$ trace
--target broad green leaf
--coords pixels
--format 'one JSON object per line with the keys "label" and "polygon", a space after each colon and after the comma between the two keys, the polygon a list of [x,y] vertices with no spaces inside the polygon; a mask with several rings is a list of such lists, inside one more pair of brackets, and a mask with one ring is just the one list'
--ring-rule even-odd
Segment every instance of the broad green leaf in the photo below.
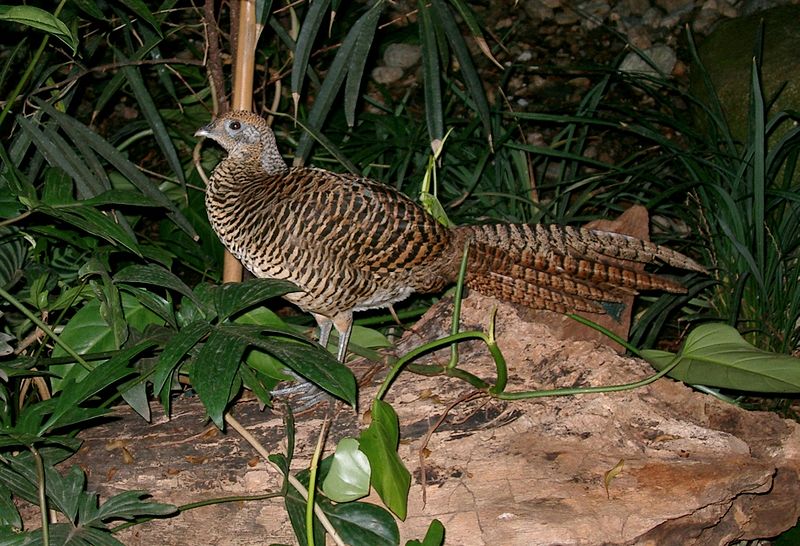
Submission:
{"label": "broad green leaf", "polygon": [[[291,380],[293,378],[286,373],[286,366],[278,359],[267,353],[257,349],[252,349],[247,352],[245,361],[248,365],[262,374],[277,381]],[[237,317],[234,322],[238,324],[243,324],[269,326],[273,326],[285,328],[290,328],[280,317],[268,308],[261,306],[253,309]]]}
{"label": "broad green leaf", "polygon": [[252,279],[239,283],[227,283],[214,288],[215,294],[215,306],[220,320],[224,320],[236,313],[242,311],[271,298],[280,296],[291,292],[295,292],[299,289],[293,284],[287,281],[271,279]]}
{"label": "broad green leaf", "polygon": [[40,434],[56,427],[75,423],[79,420],[94,418],[96,414],[89,410],[82,410],[79,406],[88,399],[103,390],[117,383],[122,379],[136,372],[129,365],[139,354],[153,346],[155,342],[147,341],[128,349],[124,349],[107,361],[97,366],[78,382],[74,374],[61,383],[62,392],[55,400],[55,407],[51,416],[41,428]]}
{"label": "broad green leaf", "polygon": [[[100,315],[100,301],[92,300],[78,310],[66,325],[60,335],[61,339],[75,350],[78,354],[111,351],[116,349],[113,331]],[[164,321],[131,296],[122,292],[121,301],[124,315],[128,326],[143,332],[149,324],[164,325]],[[49,370],[64,378],[76,364],[51,366]],[[56,357],[66,356],[66,352],[60,347],[56,345],[51,356]],[[79,367],[69,374],[75,375],[76,380],[85,375],[86,371]],[[54,378],[53,386],[55,390],[60,389],[62,381]]]}
{"label": "broad green leaf", "polygon": [[348,502],[331,506],[326,504],[322,507],[329,519],[345,543],[351,546],[394,546],[398,544],[400,539],[397,523],[390,513],[382,507],[363,502]]}
{"label": "broad green leaf", "polygon": [[224,412],[231,399],[234,380],[247,344],[241,337],[230,335],[227,329],[217,329],[212,331],[208,339],[200,350],[192,366],[191,376],[192,386],[197,392],[207,411],[208,415],[220,429],[224,428]]}
{"label": "broad green leaf", "polygon": [[337,443],[332,463],[322,486],[323,492],[327,497],[336,502],[349,502],[364,497],[369,493],[370,473],[369,459],[359,449],[358,441],[353,438],[344,438]]}
{"label": "broad green leaf", "polygon": [[384,348],[391,347],[392,345],[388,338],[379,331],[375,329],[354,324],[351,335],[350,342],[361,347],[372,348]]}
{"label": "broad green leaf", "polygon": [[434,519],[430,524],[427,532],[422,542],[418,540],[410,540],[406,542],[406,546],[442,546],[444,543],[445,529],[441,522],[437,519]]}
{"label": "broad green leaf", "polygon": [[[681,362],[670,372],[669,376],[687,383],[752,392],[771,393],[800,393],[800,359],[788,355],[768,352],[756,348],[743,339],[736,329],[728,325],[715,323],[698,326],[689,334],[679,355]],[[676,355],[668,352],[657,350],[643,350],[642,355],[657,369],[663,369]]]}
{"label": "broad green leaf", "polygon": [[66,25],[54,15],[46,11],[36,7],[30,6],[16,6],[0,5],[0,21],[7,21],[22,24],[48,33],[56,37],[65,43],[74,53],[77,48],[77,40]]}
{"label": "broad green leaf", "polygon": [[405,467],[397,452],[399,441],[399,422],[396,414],[390,405],[380,400],[374,400],[372,408],[372,423],[360,434],[360,448],[368,457],[372,471],[372,484],[385,504],[396,516],[402,520],[406,518],[408,494],[410,488],[411,476]]}

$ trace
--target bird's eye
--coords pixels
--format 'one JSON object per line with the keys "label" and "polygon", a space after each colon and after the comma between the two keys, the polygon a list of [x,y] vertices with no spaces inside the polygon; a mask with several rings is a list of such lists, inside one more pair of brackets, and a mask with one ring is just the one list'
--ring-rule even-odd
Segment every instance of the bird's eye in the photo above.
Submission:
{"label": "bird's eye", "polygon": [[229,126],[231,130],[236,131],[240,130],[241,128],[241,123],[238,121],[232,121]]}

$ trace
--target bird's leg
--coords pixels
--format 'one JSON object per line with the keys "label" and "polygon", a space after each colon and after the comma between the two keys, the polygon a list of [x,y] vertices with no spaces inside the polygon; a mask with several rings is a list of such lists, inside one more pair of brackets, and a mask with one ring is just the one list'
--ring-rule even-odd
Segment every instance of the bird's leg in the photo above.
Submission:
{"label": "bird's leg", "polygon": [[322,347],[327,349],[327,345],[332,328],[334,324],[332,319],[328,317],[318,314],[312,314],[318,325],[319,329],[319,333],[318,342]]}
{"label": "bird's leg", "polygon": [[[340,313],[331,318],[316,313],[312,314],[319,327],[319,344],[326,349],[332,328],[336,327],[339,337],[337,359],[344,364],[347,348],[352,329],[352,311]],[[327,395],[324,391],[305,379],[292,373],[297,378],[297,383],[291,386],[272,391],[272,395],[282,395],[299,394],[295,399],[301,402],[301,406],[295,411],[301,411],[311,407],[326,399]]]}
{"label": "bird's leg", "polygon": [[346,358],[347,348],[352,331],[353,321],[352,311],[349,311],[340,313],[333,317],[332,322],[339,335],[339,339],[337,355],[337,359],[342,363],[344,363]]}

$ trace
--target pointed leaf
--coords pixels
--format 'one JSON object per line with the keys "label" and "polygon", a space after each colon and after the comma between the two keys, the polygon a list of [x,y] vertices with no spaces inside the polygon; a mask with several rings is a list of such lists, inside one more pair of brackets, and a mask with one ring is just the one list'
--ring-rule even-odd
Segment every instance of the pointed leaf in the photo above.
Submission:
{"label": "pointed leaf", "polygon": [[422,542],[415,540],[409,540],[406,544],[406,546],[442,546],[444,543],[445,529],[441,522],[437,519],[434,519],[430,524],[425,536]]}
{"label": "pointed leaf", "polygon": [[370,51],[372,47],[377,26],[383,7],[383,2],[376,2],[369,10],[365,16],[364,23],[360,27],[358,33],[348,65],[347,78],[344,95],[345,114],[348,125],[353,128],[355,121],[355,111],[364,70]]}
{"label": "pointed leaf", "polygon": [[372,471],[372,484],[385,504],[396,516],[402,520],[406,518],[408,494],[410,488],[411,476],[405,467],[397,452],[399,441],[399,422],[396,414],[390,405],[380,400],[374,400],[372,408],[372,423],[360,434],[360,448],[368,457]]}
{"label": "pointed leaf", "polygon": [[66,25],[54,15],[46,11],[36,7],[30,6],[12,6],[2,5],[0,8],[0,21],[6,21],[18,23],[46,32],[56,37],[65,43],[74,53],[77,48],[77,40]]}
{"label": "pointed leaf", "polygon": [[18,510],[13,500],[11,492],[5,485],[0,484],[0,527],[9,526],[20,530],[22,526],[22,521]]}
{"label": "pointed leaf", "polygon": [[220,429],[224,428],[224,412],[231,398],[234,379],[238,371],[241,359],[247,345],[244,340],[236,336],[232,336],[227,330],[217,329],[212,332],[200,351],[192,366],[191,379],[193,387],[197,392],[206,409],[208,415]]}
{"label": "pointed leaf", "polygon": [[440,141],[444,138],[443,102],[441,88],[441,71],[439,61],[439,50],[436,38],[436,27],[433,22],[431,11],[425,0],[420,0],[418,4],[419,12],[419,28],[422,47],[423,75],[423,83],[425,102],[426,118],[430,142]]}
{"label": "pointed leaf", "polygon": [[[704,324],[694,329],[687,337],[682,350],[679,354],[681,362],[667,375],[687,383],[752,392],[773,393],[800,393],[800,359],[787,355],[768,352],[756,348],[743,339],[736,329],[724,324]],[[676,355],[668,352],[655,350],[643,350],[642,355],[657,369],[663,369]]]}
{"label": "pointed leaf", "polygon": [[348,502],[324,507],[325,512],[329,519],[340,535],[343,541],[350,546],[394,546],[399,544],[400,537],[397,523],[390,513],[382,507],[363,502]]}
{"label": "pointed leaf", "polygon": [[126,267],[114,275],[114,283],[138,283],[164,287],[175,291],[199,303],[191,289],[179,278],[175,274],[161,266],[154,264],[148,264],[146,265],[133,265]]}
{"label": "pointed leaf", "polygon": [[95,525],[100,522],[121,519],[129,520],[144,516],[163,516],[177,513],[177,508],[171,504],[157,503],[146,500],[149,495],[146,491],[131,490],[115,495],[104,502],[97,511],[96,519],[83,523]]}
{"label": "pointed leaf", "polygon": [[[171,168],[181,184],[185,186],[183,168],[167,129],[155,103],[145,84],[140,72],[136,66],[123,65],[121,69],[134,92],[137,102],[153,132],[154,137]],[[123,61],[128,61],[123,55],[119,54]]]}
{"label": "pointed leaf", "polygon": [[294,61],[292,66],[291,83],[291,90],[293,97],[299,96],[300,90],[302,86],[302,82],[307,70],[309,61],[315,40],[324,21],[325,14],[330,4],[330,0],[314,0],[311,4],[304,18],[297,40],[294,52]]}
{"label": "pointed leaf", "polygon": [[351,371],[328,352],[316,344],[307,341],[299,342],[272,336],[265,336],[261,332],[272,332],[283,336],[298,337],[291,329],[281,329],[273,327],[234,325],[225,325],[225,331],[240,338],[248,344],[274,356],[290,368],[322,389],[352,405],[356,403],[357,389],[355,379]]}
{"label": "pointed leaf", "polygon": [[215,306],[220,320],[224,320],[236,313],[263,302],[268,299],[289,293],[298,291],[297,286],[287,281],[272,279],[253,279],[239,283],[227,283],[215,288]]}
{"label": "pointed leaf", "polygon": [[432,11],[438,25],[441,25],[456,56],[464,82],[484,127],[490,147],[492,147],[492,133],[491,116],[482,81],[475,67],[469,50],[460,31],[450,8],[441,0],[431,0]]}
{"label": "pointed leaf", "polygon": [[189,352],[211,329],[211,325],[204,321],[196,321],[183,328],[167,343],[159,357],[152,380],[153,382],[153,391],[156,393],[161,393],[174,371],[178,366],[183,358],[187,356]]}

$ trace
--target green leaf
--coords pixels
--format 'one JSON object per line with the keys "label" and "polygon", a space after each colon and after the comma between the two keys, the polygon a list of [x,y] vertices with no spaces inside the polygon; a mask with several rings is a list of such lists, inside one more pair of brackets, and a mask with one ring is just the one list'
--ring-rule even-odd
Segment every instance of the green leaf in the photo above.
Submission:
{"label": "green leaf", "polygon": [[40,429],[40,434],[59,426],[63,426],[96,417],[97,413],[84,410],[80,414],[70,413],[78,409],[81,404],[102,390],[112,386],[123,378],[135,373],[134,369],[130,367],[130,362],[142,352],[156,344],[152,341],[148,341],[121,351],[112,358],[97,367],[81,380],[77,382],[74,375],[63,381],[61,394],[56,399],[55,407],[50,417]]}
{"label": "green leaf", "polygon": [[220,321],[224,320],[237,313],[271,298],[281,296],[287,293],[299,291],[297,286],[287,281],[271,279],[253,279],[238,283],[227,283],[215,288],[215,305]]}
{"label": "green leaf", "polygon": [[153,264],[145,265],[133,265],[126,267],[114,275],[114,283],[138,283],[164,287],[175,291],[189,298],[198,303],[197,299],[191,289],[183,281],[170,271],[161,266]]}
{"label": "green leaf", "polygon": [[144,195],[169,211],[168,215],[176,225],[191,237],[196,237],[196,232],[190,223],[164,193],[159,190],[157,186],[144,176],[139,169],[118,150],[107,141],[90,129],[70,116],[60,112],[44,101],[36,101],[38,105],[52,117],[74,142],[84,142],[108,162],[124,176]]}
{"label": "green leaf", "polygon": [[[114,333],[107,323],[102,317],[100,311],[101,303],[97,300],[92,300],[78,310],[66,325],[60,335],[61,339],[75,350],[78,354],[111,351],[116,349]],[[163,320],[145,307],[133,297],[124,293],[121,296],[122,309],[128,326],[144,331],[149,324],[163,325]],[[78,367],[73,370],[74,364],[51,366],[49,370],[65,378],[69,374],[78,380],[87,373],[83,368]],[[66,356],[66,352],[60,347],[56,345],[51,356],[56,357]],[[54,378],[53,383],[54,389],[60,389],[62,381]]]}
{"label": "green leaf", "polygon": [[419,28],[422,47],[423,75],[423,84],[425,100],[426,121],[431,142],[441,141],[444,136],[443,105],[441,86],[441,71],[439,61],[439,50],[436,38],[436,27],[433,22],[430,9],[426,1],[420,0],[418,4],[419,14]]}
{"label": "green leaf", "polygon": [[115,495],[104,502],[92,517],[83,524],[94,525],[111,520],[130,520],[144,516],[150,517],[171,515],[176,513],[177,509],[174,505],[152,502],[146,499],[150,495],[145,491],[132,490]]}
{"label": "green leaf", "polygon": [[462,76],[481,120],[491,148],[492,144],[492,133],[491,116],[482,81],[475,67],[469,50],[460,31],[450,8],[441,0],[431,0],[431,7],[437,22],[443,29],[457,58]]}
{"label": "green leaf", "polygon": [[48,33],[56,37],[65,43],[71,49],[74,55],[77,48],[77,40],[66,25],[54,15],[42,9],[31,6],[14,6],[0,5],[0,21],[7,21],[22,24]]}
{"label": "green leaf", "polygon": [[381,2],[376,2],[369,10],[365,16],[364,22],[359,28],[358,33],[348,65],[344,96],[345,117],[349,126],[353,127],[355,123],[355,112],[364,69],[372,47],[377,26],[383,7]]}
{"label": "green leaf", "polygon": [[[138,105],[151,128],[155,139],[164,155],[166,160],[181,184],[185,187],[183,168],[167,129],[155,103],[145,84],[138,67],[122,65],[121,69],[133,91]],[[129,60],[118,51],[118,55],[124,63]]]}
{"label": "green leaf", "polygon": [[[315,98],[314,103],[308,115],[306,123],[311,132],[319,131],[328,115],[336,98],[347,73],[347,68],[357,40],[362,28],[373,16],[371,10],[359,18],[353,25],[341,45]],[[307,159],[313,143],[310,132],[306,132],[300,139],[296,151],[295,164],[302,163]],[[383,6],[383,2],[378,2],[370,9],[377,9]]]}
{"label": "green leaf", "polygon": [[86,232],[102,238],[110,243],[124,247],[137,255],[141,256],[141,252],[137,241],[124,229],[103,213],[91,207],[83,206],[79,201],[71,206],[54,207],[42,205],[36,210],[70,224]]}
{"label": "green leaf", "polygon": [[202,347],[192,366],[191,377],[192,385],[197,392],[206,409],[209,416],[220,429],[224,429],[224,412],[233,394],[234,379],[238,371],[239,365],[247,344],[241,337],[231,335],[227,329],[214,329]]}
{"label": "green leaf", "polygon": [[[692,384],[754,392],[769,393],[800,393],[800,359],[788,355],[768,352],[756,348],[743,339],[736,329],[728,325],[715,323],[698,326],[687,337],[683,347],[679,354],[680,362],[669,374],[673,378]],[[662,369],[677,355],[659,350],[643,350],[642,355],[658,370]]]}
{"label": "green leaf", "polygon": [[353,438],[343,438],[337,444],[332,463],[327,475],[322,485],[323,492],[327,497],[336,502],[349,502],[364,497],[369,493],[370,473],[369,459],[358,448],[358,441]]}
{"label": "green leaf", "polygon": [[152,380],[153,382],[153,389],[155,393],[161,393],[174,371],[178,366],[183,358],[187,356],[189,352],[211,329],[211,325],[204,321],[196,321],[184,327],[174,336],[168,341],[159,357]]}
{"label": "green leaf", "polygon": [[410,540],[406,542],[406,546],[442,546],[444,543],[445,529],[441,522],[437,519],[434,519],[430,524],[425,537],[422,542],[415,540]]}
{"label": "green leaf", "polygon": [[4,485],[0,484],[0,526],[11,526],[17,529],[22,529],[22,521],[18,510],[14,502],[9,488]]}
{"label": "green leaf", "polygon": [[142,0],[126,0],[123,2],[119,2],[151,25],[160,37],[162,35],[159,22],[153,14],[148,8],[147,4]]}
{"label": "green leaf", "polygon": [[308,68],[308,64],[315,40],[324,21],[324,17],[331,0],[316,0],[311,3],[307,13],[304,18],[297,40],[294,52],[294,59],[291,76],[290,87],[296,107],[303,79]]}
{"label": "green leaf", "polygon": [[332,506],[323,505],[324,511],[344,542],[350,546],[394,546],[398,544],[400,539],[397,523],[390,513],[382,507],[363,502],[340,503]]}
{"label": "green leaf", "polygon": [[[355,379],[349,368],[338,361],[333,355],[316,344],[306,341],[298,342],[291,339],[281,339],[273,334],[297,339],[297,334],[291,330],[272,327],[237,325],[224,325],[225,332],[238,337],[251,346],[271,354],[297,373],[321,388],[351,405],[355,405],[357,398],[357,389]],[[262,332],[272,333],[272,336],[263,336]]]}
{"label": "green leaf", "polygon": [[385,504],[396,516],[402,520],[406,518],[408,494],[410,488],[411,476],[397,453],[397,447],[399,443],[399,422],[396,414],[390,405],[380,400],[374,400],[372,408],[372,423],[360,434],[360,448],[368,457],[372,471],[372,484]]}

